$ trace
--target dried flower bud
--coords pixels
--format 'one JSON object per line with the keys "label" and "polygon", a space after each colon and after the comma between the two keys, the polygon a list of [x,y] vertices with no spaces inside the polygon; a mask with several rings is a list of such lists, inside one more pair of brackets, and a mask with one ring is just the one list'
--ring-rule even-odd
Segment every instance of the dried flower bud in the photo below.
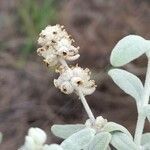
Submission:
{"label": "dried flower bud", "polygon": [[93,128],[94,129],[98,132],[102,131],[103,127],[107,124],[107,119],[105,119],[101,116],[98,116],[96,119],[95,124],[92,124],[89,118],[88,120],[87,120],[85,124],[87,128],[88,127]]}
{"label": "dried flower bud", "polygon": [[73,46],[71,40],[69,39],[61,39],[54,47],[57,52],[58,56],[60,56],[60,57],[70,61],[73,61],[79,58],[80,54],[79,56],[78,51],[79,47],[77,47],[77,48]]}
{"label": "dried flower bud", "polygon": [[44,57],[44,59],[48,65],[49,66],[55,66],[60,60],[61,59],[72,61],[73,61],[79,58],[80,54],[79,56],[78,51],[79,47],[77,47],[77,48],[72,45],[72,40],[64,29],[59,25],[54,25],[56,26],[49,26],[44,29],[40,34],[40,36],[38,40],[39,45],[43,46],[37,50],[38,55]]}
{"label": "dried flower bud", "polygon": [[46,46],[44,45],[48,44],[52,42],[53,44],[53,41],[58,41],[62,39],[63,38],[69,38],[69,36],[65,30],[63,29],[62,28],[60,25],[50,26],[50,25],[48,26],[43,30],[42,31],[39,35],[38,44],[42,46]]}
{"label": "dried flower bud", "polygon": [[[92,94],[95,90],[95,82],[92,80],[90,80],[90,74],[88,69],[85,69],[85,70],[80,67],[73,67],[73,68],[65,70],[62,70],[62,72],[60,72],[60,77],[56,80],[55,78],[54,83],[56,87],[57,87],[63,92],[67,94],[71,94],[74,91],[81,90],[84,95],[88,95]],[[63,87],[68,87],[64,89],[66,90],[64,92]]]}

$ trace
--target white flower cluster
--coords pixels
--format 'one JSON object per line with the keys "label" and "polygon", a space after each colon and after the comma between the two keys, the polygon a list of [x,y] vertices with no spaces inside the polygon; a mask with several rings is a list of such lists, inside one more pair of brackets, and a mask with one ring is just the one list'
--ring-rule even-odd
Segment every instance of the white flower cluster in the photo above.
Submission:
{"label": "white flower cluster", "polygon": [[42,31],[39,36],[38,43],[38,44],[42,46],[41,48],[37,49],[37,53],[41,56],[44,57],[44,62],[49,66],[53,66],[57,65],[60,61],[62,59],[66,60],[73,61],[79,58],[80,54],[79,56],[78,51],[79,47],[77,47],[77,48],[72,45],[73,41],[63,27],[64,26],[56,25],[54,26],[48,26],[43,30]]}
{"label": "white flower cluster", "polygon": [[47,137],[46,133],[41,129],[39,128],[30,128],[28,132],[28,134],[25,138],[25,142],[24,145],[18,150],[57,150],[55,149],[63,150],[59,145],[55,144],[53,144],[49,145],[45,144]]}
{"label": "white flower cluster", "polygon": [[108,123],[107,119],[105,119],[101,116],[98,116],[95,121],[95,124],[92,124],[89,118],[85,123],[86,127],[92,128],[96,130],[97,133],[102,131],[104,126]]}
{"label": "white flower cluster", "polygon": [[38,48],[37,52],[40,56],[44,57],[44,61],[47,65],[48,66],[55,66],[60,64],[59,71],[60,75],[58,79],[56,80],[55,78],[54,82],[55,86],[59,88],[62,92],[66,94],[70,94],[74,92],[78,93],[79,89],[84,95],[89,95],[93,93],[95,90],[96,86],[94,81],[90,79],[90,73],[89,69],[81,69],[83,68],[77,66],[75,67],[69,68],[66,62],[66,60],[71,61],[78,59],[80,55],[78,53],[79,46],[77,48],[72,45],[73,41],[65,30],[63,26],[57,25],[54,26],[48,26],[43,30],[42,31],[39,36],[40,36],[38,40],[38,44],[42,46],[41,48]]}
{"label": "white flower cluster", "polygon": [[76,92],[78,92],[79,89],[84,95],[88,95],[92,94],[95,90],[95,84],[94,80],[90,80],[90,71],[89,69],[85,69],[85,70],[80,67],[76,66],[77,67],[73,67],[66,70],[63,69],[60,74],[59,78],[54,80],[54,85],[57,87],[63,92],[67,94],[70,94],[75,91]]}

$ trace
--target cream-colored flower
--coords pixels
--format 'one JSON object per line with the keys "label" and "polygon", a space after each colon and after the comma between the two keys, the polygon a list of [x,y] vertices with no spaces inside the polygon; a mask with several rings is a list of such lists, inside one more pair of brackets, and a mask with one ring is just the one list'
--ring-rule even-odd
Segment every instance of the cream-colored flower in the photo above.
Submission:
{"label": "cream-colored flower", "polygon": [[42,31],[39,35],[38,44],[42,46],[48,45],[52,43],[52,44],[57,42],[63,38],[65,38],[69,39],[69,35],[68,34],[65,30],[63,26],[56,24],[58,25],[52,26],[50,25],[48,26],[43,30]]}
{"label": "cream-colored flower", "polygon": [[60,89],[60,90],[66,94],[70,94],[75,91],[78,95],[78,91],[83,91],[81,92],[85,95],[89,95],[92,94],[95,90],[96,86],[94,80],[90,80],[90,73],[89,69],[82,69],[81,67],[75,66],[77,67],[73,67],[70,69],[66,69],[68,70],[62,69],[62,72],[61,70],[60,74],[59,78],[54,80],[54,85]]}
{"label": "cream-colored flower", "polygon": [[73,40],[71,39],[70,38],[66,31],[59,25],[54,25],[56,26],[49,26],[45,28],[46,29],[42,31],[38,40],[38,42],[42,47],[37,50],[38,55],[44,57],[44,62],[46,62],[46,64],[50,66],[55,66],[59,61],[60,63],[60,59],[66,60],[73,61],[79,58],[80,54],[79,56],[78,51],[79,47],[76,47],[72,45]]}
{"label": "cream-colored flower", "polygon": [[79,56],[78,51],[79,47],[77,47],[77,48],[73,46],[71,40],[69,39],[64,39],[66,38],[62,39],[56,44],[55,45],[54,47],[56,51],[57,55],[66,60],[73,61],[79,58],[80,54]]}
{"label": "cream-colored flower", "polygon": [[47,65],[48,66],[53,66],[57,65],[58,61],[59,61],[55,51],[54,49],[48,49],[45,47],[41,47],[43,48],[38,48],[37,51],[38,55],[43,57],[45,59],[43,60]]}
{"label": "cream-colored flower", "polygon": [[96,119],[95,124],[92,124],[89,118],[88,120],[87,120],[85,124],[87,128],[88,127],[93,128],[94,129],[98,132],[102,131],[103,127],[107,124],[107,119],[105,119],[101,116],[98,116]]}

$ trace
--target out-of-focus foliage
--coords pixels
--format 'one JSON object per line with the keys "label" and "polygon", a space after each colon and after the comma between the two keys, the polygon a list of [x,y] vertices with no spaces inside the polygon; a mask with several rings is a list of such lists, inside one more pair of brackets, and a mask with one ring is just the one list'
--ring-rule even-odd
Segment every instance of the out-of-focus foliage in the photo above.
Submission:
{"label": "out-of-focus foliage", "polygon": [[46,25],[51,24],[55,24],[57,20],[57,11],[58,1],[56,0],[26,0],[24,1],[20,1],[20,3],[18,3],[18,7],[17,8],[19,20],[21,24],[21,30],[20,32],[24,35],[26,40],[25,44],[22,49],[22,51],[25,56],[27,55],[34,50],[36,49],[34,48],[36,43],[35,42],[38,35],[42,28],[43,29]]}

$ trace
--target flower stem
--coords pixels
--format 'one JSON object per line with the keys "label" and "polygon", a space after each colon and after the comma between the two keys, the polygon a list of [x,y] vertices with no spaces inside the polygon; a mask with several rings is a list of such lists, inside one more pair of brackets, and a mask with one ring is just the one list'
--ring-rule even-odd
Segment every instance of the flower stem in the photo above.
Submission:
{"label": "flower stem", "polygon": [[140,110],[144,108],[142,107],[148,105],[149,101],[150,91],[150,57],[148,60],[148,64],[146,76],[144,88],[143,97],[143,103],[141,109],[139,109],[138,116],[137,124],[136,127],[134,140],[137,145],[140,146],[141,142],[142,135],[144,127],[146,117],[144,116],[143,115],[142,110]]}
{"label": "flower stem", "polygon": [[69,67],[65,60],[61,58],[59,60],[62,65],[63,66],[67,68],[68,70],[69,68]]}
{"label": "flower stem", "polygon": [[95,122],[95,118],[86,100],[84,95],[83,94],[80,90],[78,90],[79,96],[84,107],[87,113],[92,124],[96,123]]}
{"label": "flower stem", "polygon": [[[84,107],[87,113],[92,124],[96,123],[95,122],[95,118],[85,98],[85,97],[82,92],[78,89],[76,89],[79,94],[79,96]],[[60,58],[59,60],[62,65],[63,66],[67,68],[68,69],[70,69],[68,65],[65,60]]]}

